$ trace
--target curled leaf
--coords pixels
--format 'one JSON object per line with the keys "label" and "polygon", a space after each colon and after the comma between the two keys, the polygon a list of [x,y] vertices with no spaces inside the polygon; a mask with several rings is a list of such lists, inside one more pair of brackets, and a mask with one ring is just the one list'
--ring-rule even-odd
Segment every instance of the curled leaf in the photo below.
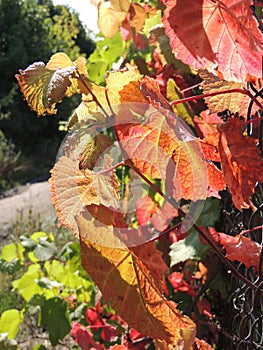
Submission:
{"label": "curled leaf", "polygon": [[43,62],[37,62],[31,65],[26,70],[20,70],[20,75],[16,75],[21,90],[29,106],[40,115],[49,114],[56,114],[55,105],[61,101],[65,95],[68,88],[71,84],[71,78],[76,69],[76,65],[62,52],[51,57],[51,58],[46,67]]}

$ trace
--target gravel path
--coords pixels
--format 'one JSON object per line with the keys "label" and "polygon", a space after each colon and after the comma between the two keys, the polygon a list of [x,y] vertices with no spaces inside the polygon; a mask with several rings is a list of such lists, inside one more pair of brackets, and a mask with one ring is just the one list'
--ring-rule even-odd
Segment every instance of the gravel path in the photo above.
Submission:
{"label": "gravel path", "polygon": [[56,217],[54,208],[50,198],[51,197],[50,190],[50,186],[48,182],[44,181],[45,182],[40,182],[23,186],[21,186],[13,191],[15,194],[12,195],[5,198],[0,199],[0,237],[5,237],[8,233],[14,224],[20,219],[26,220],[30,217],[35,217],[36,215],[39,219],[44,221],[48,220],[54,222]]}

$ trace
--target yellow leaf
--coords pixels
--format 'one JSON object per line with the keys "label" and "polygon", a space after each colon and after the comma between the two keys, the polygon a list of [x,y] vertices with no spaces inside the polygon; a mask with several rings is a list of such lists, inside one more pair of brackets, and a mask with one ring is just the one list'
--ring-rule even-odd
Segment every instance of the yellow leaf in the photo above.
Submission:
{"label": "yellow leaf", "polygon": [[[103,246],[96,242],[96,237],[101,237],[100,227],[98,222],[95,226],[90,220],[86,220],[85,216],[81,215],[76,218],[78,224],[80,235],[83,266],[101,290],[103,296],[111,305],[115,310],[128,324],[144,334],[155,339],[162,339],[175,346],[180,345],[182,349],[188,350],[194,342],[196,330],[195,323],[176,309],[176,304],[165,299],[149,270],[146,264],[124,245],[118,247],[110,246]],[[102,237],[111,241],[116,238],[113,233],[113,229],[109,228]],[[87,235],[91,240],[87,239]]]}
{"label": "yellow leaf", "polygon": [[[194,127],[193,119],[193,115],[190,109],[187,104],[188,103],[181,103],[172,107],[176,115],[188,123],[189,125]],[[181,93],[179,88],[173,79],[169,79],[167,85],[167,96],[168,100],[173,101],[175,101],[183,98],[183,96]]]}
{"label": "yellow leaf", "polygon": [[46,67],[43,62],[37,62],[31,65],[25,70],[20,70],[20,75],[16,75],[21,90],[29,106],[40,115],[51,114],[56,114],[55,105],[61,101],[65,95],[68,88],[71,84],[70,78],[72,77],[77,66],[70,60],[66,54],[60,53],[52,56]]}

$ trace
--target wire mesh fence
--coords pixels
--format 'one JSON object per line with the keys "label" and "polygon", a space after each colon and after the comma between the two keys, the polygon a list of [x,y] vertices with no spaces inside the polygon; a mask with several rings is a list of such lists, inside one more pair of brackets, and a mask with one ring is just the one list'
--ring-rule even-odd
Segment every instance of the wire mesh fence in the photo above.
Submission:
{"label": "wire mesh fence", "polygon": [[[263,349],[263,271],[262,267],[263,259],[263,229],[258,227],[263,226],[263,188],[262,184],[257,184],[254,194],[251,199],[251,209],[239,211],[232,204],[231,197],[228,192],[224,193],[221,221],[221,229],[227,234],[235,236],[245,230],[249,230],[248,235],[250,239],[260,244],[262,248],[260,256],[258,269],[252,268],[247,268],[243,263],[233,263],[236,269],[248,282],[246,283],[226,269],[227,281],[227,293],[228,297],[224,303],[218,307],[221,308],[221,317],[220,315],[210,322],[210,326],[217,334],[217,348],[221,350],[246,350]],[[263,111],[259,111],[254,121],[251,116],[253,102],[252,100],[248,108],[247,120],[251,121],[246,127],[246,132],[248,136],[252,136],[258,140],[258,146],[263,156],[263,120],[259,119],[263,116]],[[253,85],[249,85],[255,97],[263,97],[263,89],[257,90]]]}

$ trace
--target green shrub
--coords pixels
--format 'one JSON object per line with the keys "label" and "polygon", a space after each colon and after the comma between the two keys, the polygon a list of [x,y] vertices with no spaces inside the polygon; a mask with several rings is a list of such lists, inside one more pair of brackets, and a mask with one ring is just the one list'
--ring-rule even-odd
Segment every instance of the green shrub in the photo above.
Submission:
{"label": "green shrub", "polygon": [[12,184],[12,176],[14,173],[17,165],[17,161],[20,155],[20,153],[15,152],[15,145],[9,140],[7,140],[3,132],[0,129],[0,192],[5,189],[11,188]]}

